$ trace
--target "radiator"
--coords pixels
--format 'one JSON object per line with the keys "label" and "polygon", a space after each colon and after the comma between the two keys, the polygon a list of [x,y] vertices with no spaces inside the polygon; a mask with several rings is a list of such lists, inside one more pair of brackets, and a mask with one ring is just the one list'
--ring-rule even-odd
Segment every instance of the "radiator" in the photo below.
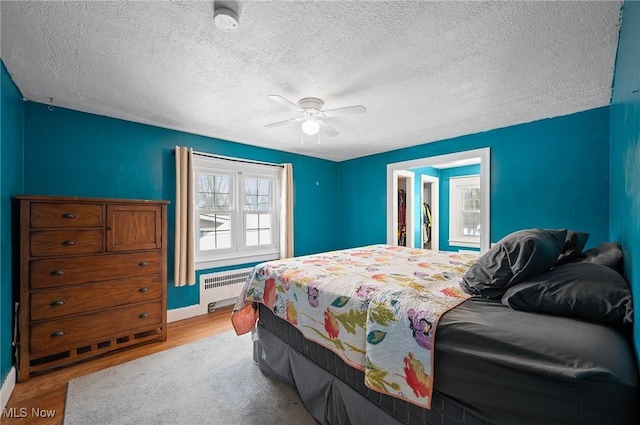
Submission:
{"label": "radiator", "polygon": [[199,283],[200,287],[200,306],[205,307],[208,312],[214,311],[216,306],[232,304],[240,294],[247,278],[253,269],[251,268],[239,269],[222,272],[209,273],[200,275]]}

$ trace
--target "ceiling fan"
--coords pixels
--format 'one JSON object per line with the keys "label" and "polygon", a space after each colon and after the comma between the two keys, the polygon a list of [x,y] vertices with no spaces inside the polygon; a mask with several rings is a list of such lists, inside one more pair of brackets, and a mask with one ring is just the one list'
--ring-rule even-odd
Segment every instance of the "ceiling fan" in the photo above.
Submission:
{"label": "ceiling fan", "polygon": [[296,122],[301,122],[302,136],[302,142],[319,142],[319,131],[321,130],[331,138],[340,134],[331,126],[326,121],[326,119],[342,115],[346,115],[362,113],[366,112],[366,108],[361,105],[357,105],[339,108],[324,110],[322,109],[324,102],[320,99],[312,97],[301,98],[297,104],[277,95],[270,95],[267,97],[297,112],[300,116],[282,121],[269,124],[264,126],[269,128]]}

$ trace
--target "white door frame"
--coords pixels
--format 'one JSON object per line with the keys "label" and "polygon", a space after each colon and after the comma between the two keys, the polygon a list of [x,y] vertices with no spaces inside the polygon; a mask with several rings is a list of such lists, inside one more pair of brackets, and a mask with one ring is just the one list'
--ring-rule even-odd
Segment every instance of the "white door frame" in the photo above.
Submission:
{"label": "white door frame", "polygon": [[406,193],[406,247],[414,247],[414,239],[415,225],[414,221],[415,217],[414,210],[414,196],[415,190],[414,173],[407,170],[395,170],[392,174],[392,185],[393,187],[392,192],[393,220],[391,232],[393,235],[393,243],[389,241],[389,244],[396,246],[398,245],[397,235],[398,223],[398,212],[397,208],[398,200],[398,179],[402,178],[406,179],[406,183],[405,187]]}
{"label": "white door frame", "polygon": [[[439,250],[439,179],[440,178],[426,175],[421,175],[421,205],[425,203],[424,196],[424,188],[425,184],[429,184],[431,187],[431,200],[430,207],[433,226],[431,228],[431,250]],[[422,224],[422,219],[420,221]]]}
{"label": "white door frame", "polygon": [[481,229],[480,246],[481,252],[486,252],[490,246],[490,147],[476,149],[449,154],[416,159],[408,161],[387,164],[387,244],[392,245],[397,245],[396,235],[397,229],[397,208],[393,208],[397,205],[397,182],[396,173],[399,171],[405,171],[414,168],[430,166],[457,161],[475,158],[479,158],[481,167],[480,177],[481,183]]}

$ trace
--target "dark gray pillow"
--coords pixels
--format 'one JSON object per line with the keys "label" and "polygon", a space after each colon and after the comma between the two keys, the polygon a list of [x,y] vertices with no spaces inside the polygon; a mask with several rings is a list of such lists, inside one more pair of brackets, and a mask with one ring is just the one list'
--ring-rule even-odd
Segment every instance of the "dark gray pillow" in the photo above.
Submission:
{"label": "dark gray pillow", "polygon": [[584,262],[604,265],[621,272],[623,263],[623,253],[620,245],[616,242],[606,242],[582,253],[580,261]]}
{"label": "dark gray pillow", "polygon": [[589,237],[589,233],[567,230],[567,233],[564,245],[556,263],[556,266],[567,263],[581,255],[584,248]]}
{"label": "dark gray pillow", "polygon": [[463,277],[460,283],[463,290],[470,294],[492,299],[499,299],[509,287],[521,281],[527,277],[544,272],[554,266],[565,244],[567,230],[529,229],[512,233],[501,240],[478,259],[469,269]]}
{"label": "dark gray pillow", "polygon": [[601,264],[579,262],[566,264],[552,269],[545,273],[531,277],[508,289],[502,298],[502,303],[516,310],[533,311],[556,315],[574,317],[621,327],[631,325],[633,321],[633,311],[632,296],[628,283],[618,272]]}

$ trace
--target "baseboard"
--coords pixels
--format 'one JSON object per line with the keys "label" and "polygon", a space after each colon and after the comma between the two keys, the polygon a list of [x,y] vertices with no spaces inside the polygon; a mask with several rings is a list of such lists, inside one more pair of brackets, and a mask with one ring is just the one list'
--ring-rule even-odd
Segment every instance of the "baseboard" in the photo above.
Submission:
{"label": "baseboard", "polygon": [[15,367],[12,367],[6,377],[5,381],[4,381],[0,390],[0,398],[3,410],[4,410],[15,387],[16,381],[16,371]]}
{"label": "baseboard", "polygon": [[167,313],[167,322],[169,323],[177,321],[186,319],[207,313],[205,305],[204,309],[199,305],[193,305],[191,306],[168,310]]}

